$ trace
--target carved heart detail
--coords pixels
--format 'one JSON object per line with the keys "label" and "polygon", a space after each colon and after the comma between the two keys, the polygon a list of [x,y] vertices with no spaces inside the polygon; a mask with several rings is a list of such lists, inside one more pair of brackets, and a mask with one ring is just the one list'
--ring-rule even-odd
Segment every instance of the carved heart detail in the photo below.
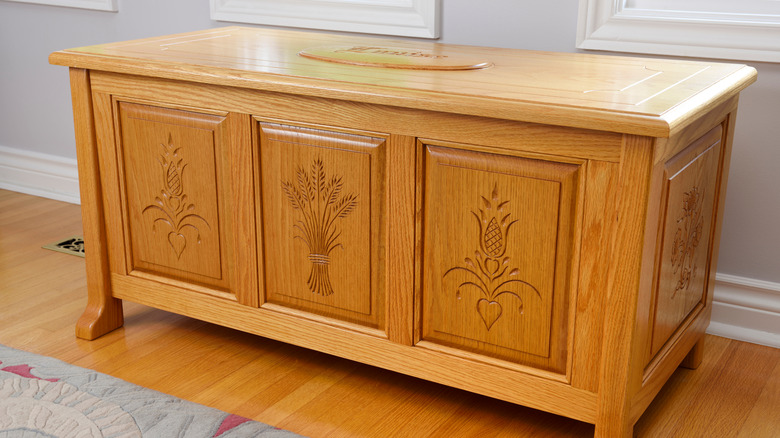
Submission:
{"label": "carved heart detail", "polygon": [[171,246],[175,252],[179,259],[181,255],[186,246],[186,240],[185,236],[175,231],[171,231],[168,235],[168,241]]}
{"label": "carved heart detail", "polygon": [[181,205],[181,199],[178,197],[171,197],[169,200],[170,206],[174,211],[178,211],[178,210]]}
{"label": "carved heart detail", "polygon": [[498,270],[500,266],[498,260],[490,258],[488,258],[485,262],[485,267],[490,275],[495,274]]}
{"label": "carved heart detail", "polygon": [[501,315],[503,311],[502,307],[499,302],[493,301],[489,301],[485,298],[481,298],[477,303],[477,310],[482,319],[485,324],[488,331],[496,321]]}

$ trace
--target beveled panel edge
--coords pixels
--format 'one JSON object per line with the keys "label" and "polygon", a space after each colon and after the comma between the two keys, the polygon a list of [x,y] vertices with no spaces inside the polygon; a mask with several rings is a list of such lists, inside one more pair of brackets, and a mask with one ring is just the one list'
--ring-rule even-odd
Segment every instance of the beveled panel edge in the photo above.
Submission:
{"label": "beveled panel edge", "polygon": [[[226,247],[227,242],[225,218],[218,218],[217,235],[219,239],[220,269],[220,277],[213,277],[168,266],[161,266],[158,271],[150,267],[155,264],[147,261],[137,260],[142,265],[136,265],[136,256],[133,251],[132,236],[130,229],[126,183],[125,159],[123,154],[124,146],[121,140],[121,114],[118,108],[122,102],[130,105],[145,106],[168,110],[188,112],[201,119],[198,123],[207,123],[206,120],[213,124],[214,147],[218,147],[218,138],[223,124],[227,122],[227,113],[210,110],[199,111],[197,107],[187,107],[183,110],[181,105],[169,105],[163,102],[147,101],[138,101],[134,99],[115,95],[111,95],[115,138],[116,144],[115,149],[118,171],[122,222],[124,230],[124,240],[126,271],[129,275],[134,272],[146,272],[172,279],[181,278],[181,273],[193,276],[192,281],[208,285],[216,290],[232,290],[233,281],[226,265],[231,254]],[[222,217],[225,212],[225,196],[217,196],[217,214]],[[228,158],[219,156],[215,149],[215,178],[219,177],[220,162]],[[188,126],[183,124],[176,124],[180,126]],[[223,147],[230,147],[225,143]]]}
{"label": "beveled panel edge", "polygon": [[[722,189],[722,173],[724,166],[724,154],[726,136],[725,119],[688,144],[665,162],[658,165],[663,166],[662,177],[662,185],[657,205],[660,206],[658,218],[655,268],[653,272],[651,300],[648,312],[647,338],[648,344],[644,353],[645,381],[653,370],[675,345],[682,332],[690,325],[689,321],[695,318],[705,310],[711,313],[712,289],[714,280],[710,274],[714,262],[710,256],[716,235],[716,227],[718,219],[718,202]],[[707,254],[707,262],[704,277],[703,292],[698,304],[681,320],[677,328],[671,332],[663,344],[658,347],[657,351],[653,351],[653,341],[656,335],[655,331],[661,278],[664,252],[664,241],[668,216],[671,180],[714,148],[718,148],[718,158],[716,163],[715,191],[710,219]]]}
{"label": "beveled panel edge", "polygon": [[[383,244],[386,252],[389,239],[386,228],[388,219],[379,213],[387,210],[389,189],[387,185],[387,168],[381,168],[382,160],[374,159],[372,153],[383,157],[386,166],[388,152],[387,150],[391,135],[380,132],[346,128],[321,124],[312,124],[294,120],[252,115],[251,118],[255,147],[260,148],[260,137],[268,133],[285,135],[286,131],[298,129],[324,132],[332,135],[334,139],[346,140],[342,137],[357,136],[372,140],[372,144],[368,142],[347,151],[368,155],[372,185],[373,187],[376,178],[382,190],[380,199],[372,200],[370,214],[371,221],[370,230],[376,229],[381,238],[379,243],[372,242],[369,249],[372,258],[371,269],[377,275],[371,275],[370,281],[377,294],[382,293],[383,297],[371,298],[371,313],[365,314],[320,303],[312,302],[315,307],[329,307],[346,318],[340,321],[336,315],[324,315],[313,309],[308,310],[301,308],[287,306],[280,302],[267,301],[268,297],[267,278],[262,278],[260,282],[262,308],[289,309],[291,313],[306,315],[363,327],[369,330],[388,330],[388,316],[387,265],[380,263],[385,255],[382,251]],[[262,190],[256,190],[257,206],[256,216],[258,235],[258,242],[266,242],[262,197]],[[259,243],[257,251],[261,271],[268,272],[264,264],[266,248],[266,243]],[[257,151],[254,158],[256,171],[261,175],[261,156]],[[301,146],[318,147],[304,142],[308,134],[304,134]],[[293,301],[305,301],[306,300],[286,295],[286,299]],[[359,148],[370,148],[375,152],[359,151]],[[374,176],[375,170],[379,170],[378,175]],[[260,179],[256,184],[264,182]]]}
{"label": "beveled panel edge", "polygon": [[[570,212],[572,216],[572,245],[570,249],[572,256],[578,257],[582,234],[581,228],[584,215],[584,199],[586,187],[586,165],[588,161],[579,158],[513,151],[508,153],[504,150],[491,147],[423,138],[417,138],[416,202],[415,234],[418,242],[424,240],[424,225],[423,214],[426,156],[425,150],[428,146],[442,148],[453,148],[469,152],[485,153],[516,158],[548,161],[560,164],[578,166],[572,175],[573,204]],[[577,304],[577,290],[579,278],[579,257],[576,261],[571,263],[569,275],[564,279],[569,285],[568,291],[569,301],[566,311],[561,313],[561,318],[566,321],[567,329],[560,334],[564,338],[561,345],[566,351],[562,367],[564,380],[570,384],[572,380],[574,347],[574,333]],[[415,253],[415,283],[413,345],[424,344],[437,345],[445,349],[458,350],[445,345],[423,339],[423,321],[422,314],[425,304],[422,295],[423,276],[422,271],[423,245],[418,243]],[[489,356],[483,356],[493,360],[504,361],[505,359]],[[559,263],[560,254],[556,254],[555,263]],[[556,285],[561,279],[556,275],[554,281]],[[482,356],[478,353],[466,352],[471,355]],[[544,371],[556,374],[554,371]],[[558,240],[556,247],[561,244]]]}
{"label": "beveled panel edge", "polygon": [[126,278],[135,278],[147,281],[151,281],[159,284],[172,286],[177,288],[189,290],[196,293],[210,296],[234,302],[238,302],[237,296],[232,292],[215,287],[211,285],[204,285],[197,282],[190,281],[186,281],[164,275],[164,273],[151,272],[135,269],[124,275],[112,272],[112,276]]}

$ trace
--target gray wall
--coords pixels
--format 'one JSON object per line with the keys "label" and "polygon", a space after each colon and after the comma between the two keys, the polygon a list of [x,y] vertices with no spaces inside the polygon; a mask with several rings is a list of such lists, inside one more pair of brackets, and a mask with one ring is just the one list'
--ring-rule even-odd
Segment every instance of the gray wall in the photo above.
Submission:
{"label": "gray wall", "polygon": [[[64,48],[195,30],[233,24],[210,21],[208,0],[120,0],[120,13],[109,13],[0,1],[0,146],[72,158],[76,156],[68,87],[68,76],[65,68],[47,65],[47,57],[50,52]],[[742,94],[729,184],[718,272],[771,282],[780,283],[780,150],[776,140],[780,138],[780,64],[750,63],[759,70],[759,81]],[[575,51],[578,0],[564,0],[551,2],[508,0],[492,0],[488,3],[469,0],[445,0],[443,6],[441,42],[567,52]]]}

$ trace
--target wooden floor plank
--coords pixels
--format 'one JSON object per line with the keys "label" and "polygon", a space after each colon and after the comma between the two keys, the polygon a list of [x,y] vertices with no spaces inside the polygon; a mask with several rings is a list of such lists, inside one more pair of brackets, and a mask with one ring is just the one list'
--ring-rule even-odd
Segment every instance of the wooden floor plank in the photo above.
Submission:
{"label": "wooden floor plank", "polygon": [[690,411],[692,406],[696,405],[696,397],[700,389],[712,376],[731,342],[728,338],[711,337],[706,340],[705,351],[705,359],[699,367],[695,370],[681,368],[676,371],[661,390],[635,426],[635,430],[640,436],[648,433],[648,428],[661,435],[672,436],[678,426],[692,415]]}
{"label": "wooden floor plank", "polygon": [[758,399],[753,405],[750,413],[740,430],[738,438],[767,437],[780,437],[780,363],[777,363]]}
{"label": "wooden floor plank", "polygon": [[[131,303],[125,303],[125,326],[91,342],[74,338],[74,325],[86,305],[84,259],[43,249],[41,245],[82,232],[78,206],[0,190],[0,343],[120,377],[169,394],[315,437],[590,437],[594,426],[511,404],[172,314]],[[637,437],[714,437],[777,438],[780,434],[780,350],[707,335],[704,359],[698,370],[678,369],[636,425]]]}
{"label": "wooden floor plank", "polygon": [[[751,345],[744,343],[732,341],[729,348],[710,379],[699,388],[696,397],[696,419],[683,422],[675,435],[687,437],[736,437],[767,383],[780,357],[780,351],[776,349]],[[780,416],[780,407],[776,411]]]}

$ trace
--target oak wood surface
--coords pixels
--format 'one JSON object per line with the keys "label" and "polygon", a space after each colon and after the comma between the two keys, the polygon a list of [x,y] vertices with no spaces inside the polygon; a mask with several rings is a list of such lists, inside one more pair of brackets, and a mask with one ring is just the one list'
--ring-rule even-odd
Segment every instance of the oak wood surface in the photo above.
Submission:
{"label": "oak wood surface", "polygon": [[[90,302],[102,304],[110,297],[146,305],[595,424],[596,437],[625,437],[666,380],[700,340],[708,322],[718,236],[722,213],[723,185],[732,132],[711,129],[732,123],[738,92],[756,78],[753,68],[737,65],[546,53],[413,43],[408,50],[384,47],[378,40],[267,30],[228,28],[56,52],[49,60],[72,67],[74,95],[82,166],[88,166],[85,203],[85,231],[109,249],[98,254],[102,264],[90,264],[88,277],[103,280],[103,287],[90,286]],[[349,42],[349,57],[431,58],[487,57],[491,67],[461,72],[354,66],[297,56],[313,43]],[[389,269],[403,259],[411,270],[391,282]],[[400,163],[416,165],[398,179]],[[475,216],[479,235],[469,231]],[[700,215],[713,227],[698,226]]]}
{"label": "oak wood surface", "polygon": [[575,331],[581,335],[574,338],[572,361],[572,368],[585,371],[572,376],[572,385],[597,392],[600,359],[602,352],[601,337],[604,325],[603,310],[605,305],[606,295],[603,291],[603,285],[606,284],[610,269],[613,246],[602,243],[610,241],[612,230],[610,224],[614,219],[613,214],[618,197],[617,182],[618,177],[617,164],[592,161],[587,164],[586,174],[587,178],[586,185],[594,188],[586,199],[583,208],[583,240],[580,251],[591,256],[581,259],[580,268],[579,292],[577,301],[578,317]]}
{"label": "oak wood surface", "polygon": [[[340,119],[347,127],[302,124],[295,119],[288,121],[279,118],[273,107],[263,108],[268,115],[255,118],[252,139],[242,138],[239,130],[228,138],[237,150],[246,151],[245,145],[251,143],[255,173],[245,172],[243,180],[234,185],[249,188],[255,184],[256,236],[261,242],[257,252],[261,295],[256,297],[262,302],[260,311],[237,305],[231,293],[200,285],[197,277],[161,276],[158,273],[135,270],[128,274],[124,269],[125,262],[113,267],[111,282],[114,296],[586,421],[594,421],[596,395],[592,391],[568,385],[572,373],[571,362],[575,307],[562,297],[576,289],[576,262],[571,256],[577,253],[579,210],[585,192],[582,186],[584,171],[552,178],[552,184],[540,182],[551,172],[543,169],[575,169],[585,164],[577,155],[615,159],[615,135],[592,131],[544,126],[544,128],[514,121],[504,126],[505,131],[499,136],[478,136],[478,124],[490,127],[494,119],[458,118],[446,114],[415,120],[408,116],[388,125],[399,128],[404,121],[410,124],[403,128],[423,138],[420,141],[446,148],[479,150],[493,155],[490,161],[501,160],[502,155],[527,158],[529,185],[534,180],[556,191],[556,178],[562,183],[560,208],[555,196],[535,197],[534,205],[550,201],[549,207],[561,214],[546,215],[550,223],[539,221],[522,233],[533,236],[536,231],[559,227],[561,229],[545,232],[540,241],[545,248],[547,262],[555,262],[556,268],[544,270],[556,290],[555,298],[546,298],[548,307],[553,303],[554,321],[544,320],[550,316],[541,315],[541,326],[549,333],[537,340],[527,336],[523,343],[536,342],[542,346],[524,355],[534,355],[543,359],[524,360],[514,364],[509,357],[493,357],[462,351],[426,340],[418,342],[415,349],[403,348],[381,340],[397,340],[406,345],[420,338],[411,338],[412,327],[420,323],[413,321],[411,280],[407,278],[406,289],[395,289],[394,301],[387,305],[406,314],[383,329],[381,315],[362,320],[343,312],[366,309],[366,303],[379,314],[383,309],[381,288],[368,289],[357,278],[368,278],[373,287],[383,285],[383,234],[388,225],[412,237],[412,222],[398,214],[399,211],[412,212],[413,204],[410,197],[387,200],[383,186],[384,161],[408,160],[415,149],[414,138],[362,131],[358,122],[365,120]],[[344,308],[329,306],[327,302],[310,304],[313,291],[298,292],[297,303],[280,298],[293,281],[305,286],[309,265],[303,251],[297,260],[285,260],[292,253],[288,244],[298,238],[312,240],[298,234],[307,227],[291,219],[297,210],[286,205],[293,200],[284,194],[283,187],[292,188],[313,178],[312,164],[320,153],[339,154],[342,158],[356,155],[345,150],[377,150],[369,162],[371,169],[370,185],[344,183],[345,193],[356,193],[360,204],[348,219],[354,219],[361,211],[363,221],[354,222],[340,231],[359,234],[358,238],[335,232],[343,246],[338,248],[338,256],[348,252],[346,248],[371,247],[371,257],[353,253],[349,266],[335,278],[348,279],[355,287],[352,295],[339,293],[347,299],[336,304]],[[121,172],[113,169],[122,167],[113,161],[128,154],[150,155],[128,144],[121,129],[129,129],[121,108],[149,107],[145,111],[155,114],[208,113],[219,117],[226,117],[219,112],[230,108],[235,103],[252,102],[247,108],[251,110],[256,104],[250,90],[248,95],[234,94],[228,105],[221,97],[213,110],[199,110],[212,107],[214,99],[205,100],[209,92],[231,95],[230,88],[192,87],[189,92],[168,81],[163,85],[174,90],[156,89],[165,102],[155,103],[142,83],[163,86],[158,80],[141,80],[136,91],[126,86],[136,83],[137,77],[113,77],[117,89],[99,83],[94,94],[95,102],[101,108],[97,132],[105,164],[107,218],[113,231],[108,236],[113,248],[119,247],[111,256],[123,258],[121,235],[132,234],[122,227],[134,221],[109,216],[126,216],[127,207],[120,211],[115,205],[123,205],[130,195]],[[444,121],[444,126],[456,126],[465,121],[472,126],[463,139],[480,145],[424,140],[431,135],[444,132],[435,122]],[[350,161],[339,158],[338,176],[366,181],[365,170],[369,168],[353,158]],[[133,134],[144,141],[138,144],[153,149],[165,146],[165,137]],[[409,192],[414,185],[410,178],[414,171],[407,167],[407,180],[396,181],[389,193]],[[392,113],[376,106],[362,106],[371,114],[390,121]],[[221,198],[229,198],[230,205],[243,205],[252,201],[227,192]],[[512,333],[504,329],[502,336],[494,336],[493,343],[512,341]],[[556,156],[554,160],[545,153],[555,150],[571,152],[574,157]],[[213,164],[211,154],[202,154],[206,169],[220,167]],[[331,113],[340,113],[344,102],[330,102]],[[391,138],[391,144],[373,147],[374,139]],[[395,208],[390,215],[380,214],[388,202],[394,202]],[[251,235],[239,249],[253,248]],[[231,167],[245,168],[246,162],[230,161]],[[115,134],[110,131],[111,123],[101,119],[114,117]],[[238,265],[251,265],[251,252]],[[536,259],[516,257],[535,267]],[[162,242],[162,248],[170,254],[171,242]],[[526,267],[526,274],[541,277],[538,272]],[[243,115],[228,110],[228,118],[237,118]],[[109,93],[112,95],[113,111],[107,107]],[[105,79],[105,74],[95,73],[98,83]],[[146,197],[143,206],[153,201],[153,193]],[[596,374],[596,368],[586,365],[584,370]],[[158,126],[135,129],[142,133]],[[582,352],[585,355],[600,347],[596,346]],[[327,116],[321,122],[328,123],[335,119]],[[156,168],[156,163],[146,160],[150,168]],[[144,231],[153,238],[154,228]],[[549,341],[552,353],[544,352]],[[117,152],[111,150],[116,137]],[[252,290],[237,296],[251,296]],[[362,309],[353,306],[363,300]],[[600,146],[595,144],[604,139],[609,140]],[[322,163],[331,168],[336,162]],[[280,168],[288,174],[283,179]],[[419,275],[419,265],[412,274]],[[212,190],[206,183],[206,193]],[[235,222],[246,223],[239,217]],[[407,248],[406,257],[413,253]],[[311,157],[297,151],[306,151]],[[295,103],[296,97],[288,96]]]}
{"label": "oak wood surface", "polygon": [[257,277],[252,248],[244,244],[254,233],[251,178],[251,151],[248,136],[248,117],[238,114],[173,105],[163,106],[125,99],[120,101],[96,92],[94,99],[96,110],[96,133],[101,172],[106,183],[103,189],[109,258],[112,272],[143,276],[157,276],[185,280],[221,291],[247,305],[257,306]]}
{"label": "oak wood surface", "polygon": [[385,325],[386,292],[384,288],[385,269],[379,258],[387,246],[384,221],[388,221],[385,178],[387,138],[373,137],[370,133],[340,133],[260,121],[256,129],[262,145],[259,155],[260,164],[262,217],[257,217],[266,241],[263,255],[265,278],[265,296],[268,301],[383,329]]}
{"label": "oak wood surface", "polygon": [[697,307],[706,305],[706,282],[709,276],[698,271],[707,269],[714,213],[720,169],[723,131],[720,125],[666,163],[664,173],[665,183],[661,210],[666,223],[663,230],[661,256],[666,263],[659,268],[656,299],[652,304],[653,328],[651,341],[647,345],[652,348],[648,357],[656,354],[684,319]]}
{"label": "oak wood surface", "polygon": [[508,150],[529,149],[542,153],[615,162],[620,159],[619,150],[621,137],[618,133],[584,128],[570,128],[497,119],[498,114],[490,114],[488,119],[461,114],[436,112],[428,110],[385,106],[349,101],[336,101],[323,98],[191,83],[96,71],[91,73],[91,85],[95,91],[120,95],[130,95],[149,100],[171,104],[203,106],[206,101],[210,108],[264,115],[272,114],[279,119],[329,126],[371,126],[373,130],[411,136],[425,135],[436,139],[490,145]]}
{"label": "oak wood surface", "polygon": [[224,206],[225,181],[230,173],[230,164],[222,164],[227,158],[225,139],[228,131],[224,127],[227,114],[215,116],[124,102],[119,102],[115,109],[118,115],[118,157],[125,223],[124,244],[127,254],[128,271],[140,270],[182,278],[219,288],[229,289],[231,277],[228,272],[227,254],[232,253],[224,228],[227,221]]}
{"label": "oak wood surface", "polygon": [[632,420],[630,416],[631,399],[641,386],[641,357],[639,353],[643,345],[638,338],[636,315],[641,313],[639,309],[644,303],[638,298],[643,288],[640,273],[648,264],[652,266],[647,257],[643,257],[643,248],[647,250],[644,219],[650,194],[649,185],[651,168],[648,156],[652,150],[647,147],[648,138],[633,136],[625,136],[623,148],[624,159],[621,164],[618,182],[620,195],[615,213],[620,218],[614,231],[615,237],[611,242],[613,254],[621,254],[621,263],[611,263],[607,280],[608,285],[604,313],[610,317],[605,319],[600,368],[599,400],[595,433],[596,437],[630,437],[632,433]]}
{"label": "oak wood surface", "polygon": [[[42,249],[42,245],[81,232],[79,206],[0,190],[0,344],[50,356],[177,396],[314,437],[334,436],[345,437],[592,437],[592,425],[507,403],[180,316],[132,303],[125,303],[125,326],[94,341],[78,340],[71,329],[86,304],[86,280],[84,259]],[[780,435],[780,350],[707,335],[702,362],[697,370],[677,369],[634,428],[637,437],[735,437],[772,438]]]}
{"label": "oak wood surface", "polygon": [[[682,322],[681,329],[674,333],[668,343],[650,361],[645,367],[642,388],[636,397],[632,417],[637,419],[675,370],[674,364],[679,363],[683,366],[696,365],[698,355],[702,354],[702,343],[700,338],[708,327],[714,291],[722,220],[717,220],[711,237],[709,265],[706,274],[706,287],[701,302]],[[720,218],[723,214],[729,163],[731,153],[736,113],[736,97],[730,101],[713,109],[713,113],[720,112],[721,117],[725,117],[720,124],[722,131],[720,144],[722,159],[719,165],[721,169],[717,184],[712,185],[710,190],[717,191],[715,216]],[[711,114],[692,124],[676,138],[666,141],[662,139],[658,140],[655,161],[664,160],[674,162],[682,150],[696,139],[710,131],[715,114]],[[651,333],[652,305],[646,307],[637,319],[648,321],[645,330],[640,330],[649,355]],[[666,194],[666,177],[657,177],[652,189]],[[666,166],[656,166],[658,174],[665,172]],[[659,229],[657,236],[659,246],[663,235]],[[654,213],[659,216],[661,208],[656,208]],[[691,165],[696,168],[696,159]],[[700,177],[707,176],[705,171]],[[727,115],[720,111],[728,111]],[[716,140],[712,138],[706,143]]]}
{"label": "oak wood surface", "polygon": [[99,257],[92,257],[87,263],[88,269],[89,299],[85,311],[76,326],[76,330],[79,336],[89,339],[93,339],[122,325],[123,321],[122,303],[111,296],[110,283],[110,269],[107,254],[107,229],[104,220],[103,202],[98,153],[96,145],[95,120],[93,116],[93,104],[90,98],[90,81],[89,72],[81,69],[70,68],[71,91],[76,134],[80,196],[81,201],[92,206],[89,212],[83,215],[84,236],[90,242],[84,244],[93,255],[98,253]]}
{"label": "oak wood surface", "polygon": [[[436,44],[427,42],[395,41],[374,38],[235,27],[228,27],[184,34],[71,49],[52,53],[50,63],[97,70],[146,75],[152,73],[158,77],[341,99],[544,123],[665,137],[685,126],[707,111],[707,106],[726,100],[755,80],[755,69],[741,65],[697,62],[677,60],[669,61],[595,55],[539,52]],[[410,52],[423,51],[442,56],[485,58],[493,67],[464,71],[446,71],[379,68],[339,64],[298,56],[300,51],[324,45],[407,48]]]}
{"label": "oak wood surface", "polygon": [[421,273],[423,284],[422,339],[502,358],[565,374],[569,348],[566,341],[571,338],[567,324],[569,299],[566,295],[572,280],[571,267],[578,265],[574,249],[574,230],[578,228],[578,180],[582,173],[581,165],[496,155],[459,149],[463,145],[426,142],[420,146],[425,149],[424,207],[423,250]]}
{"label": "oak wood surface", "polygon": [[596,409],[596,394],[570,386],[559,375],[534,368],[492,358],[421,341],[413,348],[388,342],[384,332],[359,325],[309,314],[296,313],[287,308],[268,304],[260,311],[190,288],[184,289],[174,284],[146,281],[144,279],[114,274],[111,279],[117,298],[127,300],[257,334],[277,340],[429,380],[492,396],[504,400],[585,421],[594,421]]}

